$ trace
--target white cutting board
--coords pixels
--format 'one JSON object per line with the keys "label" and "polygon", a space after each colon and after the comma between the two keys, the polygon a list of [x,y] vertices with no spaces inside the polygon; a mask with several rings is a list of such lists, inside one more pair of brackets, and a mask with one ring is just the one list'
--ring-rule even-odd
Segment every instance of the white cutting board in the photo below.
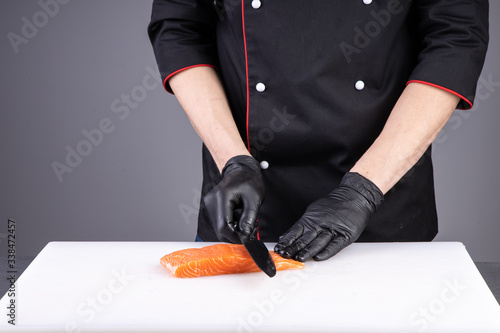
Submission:
{"label": "white cutting board", "polygon": [[[281,271],[272,279],[261,273],[239,274],[189,279],[171,278],[159,263],[160,258],[167,253],[184,248],[205,246],[211,243],[177,242],[51,242],[41,252],[18,280],[16,306],[16,330],[6,323],[8,318],[1,313],[0,332],[155,332],[421,332],[500,332],[500,308],[462,244],[454,242],[410,243],[357,243],[350,246],[333,258],[324,262],[307,262],[305,270]],[[6,312],[9,298],[5,295],[0,302],[0,311]]]}

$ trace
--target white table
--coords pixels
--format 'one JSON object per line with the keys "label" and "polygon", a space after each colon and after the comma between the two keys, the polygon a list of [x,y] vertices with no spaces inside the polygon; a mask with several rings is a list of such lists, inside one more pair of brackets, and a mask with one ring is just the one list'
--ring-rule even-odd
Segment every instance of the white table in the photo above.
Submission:
{"label": "white table", "polygon": [[[357,243],[350,246],[333,258],[324,262],[307,262],[305,270],[281,271],[272,279],[261,273],[239,274],[189,279],[171,278],[158,261],[163,255],[179,249],[204,246],[212,243],[176,242],[51,242],[39,254],[16,283],[16,328],[6,323],[8,316],[1,314],[0,332],[253,332],[495,332],[500,333],[500,308],[462,244],[455,242],[407,243]],[[0,309],[6,314],[10,299],[6,293],[0,302]]]}

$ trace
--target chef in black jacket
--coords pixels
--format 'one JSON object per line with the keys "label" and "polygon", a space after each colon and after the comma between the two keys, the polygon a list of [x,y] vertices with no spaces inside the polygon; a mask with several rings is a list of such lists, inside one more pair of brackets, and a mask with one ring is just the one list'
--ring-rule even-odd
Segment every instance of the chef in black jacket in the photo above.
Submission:
{"label": "chef in black jacket", "polygon": [[175,94],[203,142],[203,185],[197,235],[204,241],[240,242],[235,231],[248,235],[256,230],[263,241],[279,241],[274,251],[301,261],[327,259],[355,241],[430,241],[437,235],[437,224],[430,145],[455,108],[470,109],[485,56],[488,40],[488,0],[361,0],[337,1],[311,0],[218,0],[154,0],[151,22],[148,31],[166,90]]}

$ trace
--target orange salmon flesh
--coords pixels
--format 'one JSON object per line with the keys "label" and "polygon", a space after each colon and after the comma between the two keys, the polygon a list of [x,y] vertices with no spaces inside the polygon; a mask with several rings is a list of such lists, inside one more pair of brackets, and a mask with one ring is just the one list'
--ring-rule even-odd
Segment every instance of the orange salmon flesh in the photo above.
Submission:
{"label": "orange salmon flesh", "polygon": [[[199,248],[192,248],[176,251],[161,257],[160,262],[174,277],[187,278],[228,274],[258,272],[260,271],[243,245],[233,244],[217,244]],[[290,259],[286,259],[271,251],[269,252],[275,264],[277,270],[297,269],[301,269],[305,267],[303,263]]]}

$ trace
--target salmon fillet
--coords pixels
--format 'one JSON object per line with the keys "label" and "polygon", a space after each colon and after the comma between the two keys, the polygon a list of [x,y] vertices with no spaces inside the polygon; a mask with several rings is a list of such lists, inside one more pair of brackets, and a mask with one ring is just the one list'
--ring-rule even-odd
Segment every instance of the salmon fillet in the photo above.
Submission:
{"label": "salmon fillet", "polygon": [[[227,274],[256,272],[260,271],[243,245],[233,244],[216,244],[200,248],[193,248],[176,251],[166,255],[161,258],[160,263],[175,277],[186,278]],[[271,256],[275,264],[277,270],[298,269],[304,268],[304,264],[294,260],[284,258],[270,251]]]}

